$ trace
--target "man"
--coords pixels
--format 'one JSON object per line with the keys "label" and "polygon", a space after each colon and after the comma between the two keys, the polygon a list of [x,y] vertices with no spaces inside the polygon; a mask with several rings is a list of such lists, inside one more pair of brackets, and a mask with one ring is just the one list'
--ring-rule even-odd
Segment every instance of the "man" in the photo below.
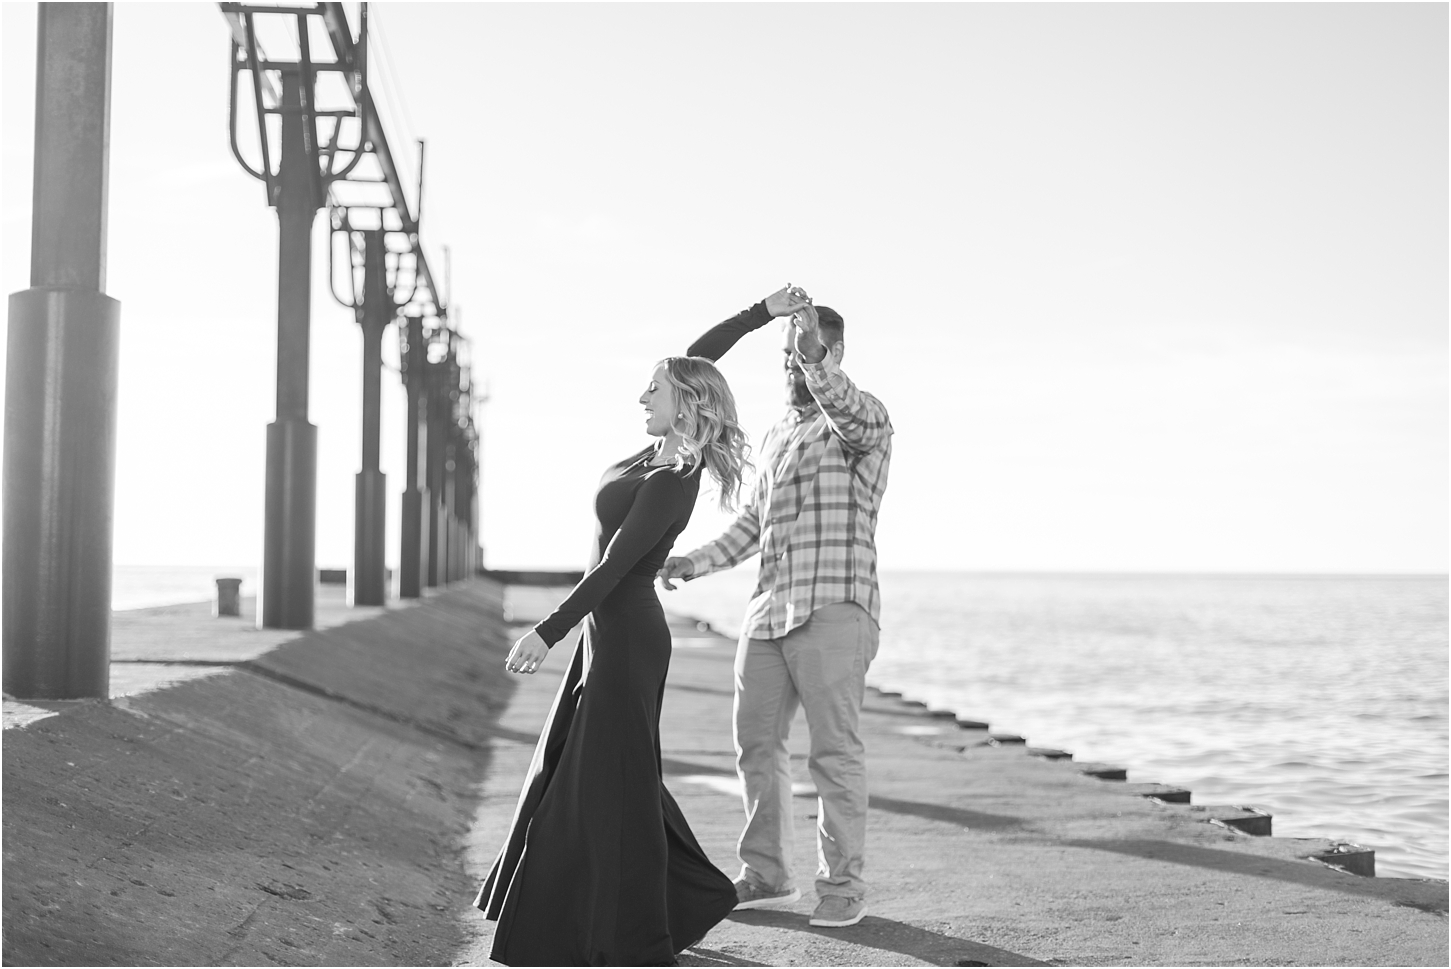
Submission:
{"label": "man", "polygon": [[738,846],[742,869],[736,885],[739,909],[789,903],[801,898],[792,873],[791,772],[786,740],[798,706],[804,707],[810,734],[809,769],[819,796],[817,905],[810,923],[819,927],[856,925],[866,913],[863,859],[868,802],[864,748],[857,729],[866,671],[877,651],[880,608],[874,533],[890,464],[892,428],[882,402],[857,388],[842,370],[845,322],[830,307],[813,307],[803,291],[787,287],[705,334],[687,352],[716,359],[746,333],[779,316],[790,316],[783,347],[788,411],[768,433],[757,455],[757,481],[748,505],[722,536],[687,555],[668,558],[660,574],[665,586],[731,567],[760,551],[759,585],[747,608],[735,662],[735,744],[747,818]]}

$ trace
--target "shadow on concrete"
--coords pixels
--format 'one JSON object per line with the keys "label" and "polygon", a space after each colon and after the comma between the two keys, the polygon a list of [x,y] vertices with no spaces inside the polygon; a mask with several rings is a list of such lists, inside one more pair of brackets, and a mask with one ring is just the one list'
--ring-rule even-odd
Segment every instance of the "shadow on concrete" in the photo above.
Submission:
{"label": "shadow on concrete", "polygon": [[678,965],[685,966],[764,966],[768,964],[751,961],[717,950],[696,946],[685,950],[677,955]]}
{"label": "shadow on concrete", "polygon": [[676,683],[670,683],[670,689],[680,691],[715,695],[727,697],[734,697],[734,691],[733,690]]}
{"label": "shadow on concrete", "polygon": [[869,805],[873,809],[954,824],[966,828],[980,830],[1001,830],[1025,825],[1022,818],[974,811],[935,804],[903,800],[872,794],[869,799]]}
{"label": "shadow on concrete", "polygon": [[[885,702],[868,700],[862,705],[861,713],[887,717],[911,719],[915,721],[943,726],[945,734],[957,729],[956,720],[945,717],[934,717],[926,708],[901,707],[890,701]],[[962,733],[982,733],[977,730],[972,731],[963,730]]]}
{"label": "shadow on concrete", "polygon": [[[349,706],[364,713],[388,719],[469,749],[487,749],[487,744],[464,738],[449,730],[440,728],[419,719],[402,715],[378,705],[358,700],[344,693],[279,672],[260,662],[247,661],[239,664],[228,664],[239,670],[266,678],[288,687]],[[491,739],[499,739],[530,746],[536,745],[538,735],[505,727],[493,722],[478,725],[478,729]]]}
{"label": "shadow on concrete", "polygon": [[[947,823],[974,830],[1001,830],[1024,826],[1026,822],[1021,818],[951,807],[943,805],[905,800],[878,795],[870,795],[869,804],[872,809]],[[667,775],[716,775],[733,779],[737,777],[735,769],[664,757],[661,761],[662,772]]]}
{"label": "shadow on concrete", "polygon": [[902,954],[938,966],[1042,966],[1048,964],[1005,950],[923,929],[912,925],[874,916],[867,916],[857,925],[841,928],[825,928],[810,926],[808,916],[792,912],[765,910],[748,910],[734,913],[728,918],[738,922],[818,935],[833,941]]}
{"label": "shadow on concrete", "polygon": [[733,768],[723,768],[718,766],[701,764],[662,756],[661,762],[662,772],[667,775],[716,775],[725,776],[733,779],[738,776]]}
{"label": "shadow on concrete", "polygon": [[1105,851],[1189,866],[1276,880],[1351,894],[1382,898],[1391,903],[1443,915],[1447,913],[1447,883],[1427,880],[1367,878],[1338,871],[1306,861],[1288,860],[1167,841],[1142,839],[1117,840],[1082,840],[1063,842],[1069,846]]}

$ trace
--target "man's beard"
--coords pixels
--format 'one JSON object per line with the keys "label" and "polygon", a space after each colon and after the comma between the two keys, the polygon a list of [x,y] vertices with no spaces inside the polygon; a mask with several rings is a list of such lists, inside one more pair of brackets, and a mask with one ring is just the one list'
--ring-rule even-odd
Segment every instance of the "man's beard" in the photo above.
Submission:
{"label": "man's beard", "polygon": [[807,386],[804,376],[797,376],[793,374],[787,376],[788,398],[789,405],[795,407],[803,407],[813,404],[814,400]]}

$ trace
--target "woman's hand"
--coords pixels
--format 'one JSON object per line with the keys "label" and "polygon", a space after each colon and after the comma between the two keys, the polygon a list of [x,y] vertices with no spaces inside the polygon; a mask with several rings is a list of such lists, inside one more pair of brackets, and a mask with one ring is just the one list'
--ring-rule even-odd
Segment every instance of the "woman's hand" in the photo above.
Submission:
{"label": "woman's hand", "polygon": [[509,672],[531,674],[537,671],[550,650],[536,631],[531,630],[515,643],[506,661],[506,668]]}
{"label": "woman's hand", "polygon": [[810,298],[802,288],[789,284],[764,299],[766,310],[774,317],[789,316],[798,310],[800,306],[810,302]]}
{"label": "woman's hand", "polygon": [[793,295],[790,283],[766,297],[764,301],[766,309],[773,317],[789,316],[798,300]]}

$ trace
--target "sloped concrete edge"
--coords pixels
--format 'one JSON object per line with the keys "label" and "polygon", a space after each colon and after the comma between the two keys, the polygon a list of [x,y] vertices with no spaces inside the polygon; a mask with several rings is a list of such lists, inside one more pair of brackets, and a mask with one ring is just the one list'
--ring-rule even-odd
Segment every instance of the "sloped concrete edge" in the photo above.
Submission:
{"label": "sloped concrete edge", "polygon": [[492,727],[513,686],[497,673],[507,647],[498,585],[476,581],[429,599],[423,606],[300,637],[259,658],[211,676],[113,703],[82,703],[4,736],[4,961],[32,965],[317,965],[448,964],[464,944],[472,878],[464,869],[461,848],[476,810],[477,784],[491,757]]}

